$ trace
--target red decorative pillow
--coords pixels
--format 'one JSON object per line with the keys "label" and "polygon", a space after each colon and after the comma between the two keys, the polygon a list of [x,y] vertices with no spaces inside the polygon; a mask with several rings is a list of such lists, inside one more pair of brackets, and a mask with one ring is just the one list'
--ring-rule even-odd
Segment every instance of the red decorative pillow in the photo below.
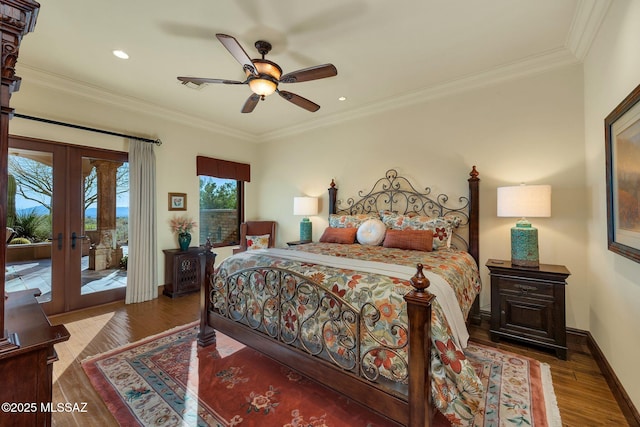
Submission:
{"label": "red decorative pillow", "polygon": [[411,230],[407,229],[403,230],[398,230],[388,229],[383,244],[384,247],[424,251],[430,252],[433,248],[433,230]]}
{"label": "red decorative pillow", "polygon": [[356,227],[344,228],[327,227],[324,232],[320,239],[320,242],[330,243],[351,244],[355,243],[357,229]]}

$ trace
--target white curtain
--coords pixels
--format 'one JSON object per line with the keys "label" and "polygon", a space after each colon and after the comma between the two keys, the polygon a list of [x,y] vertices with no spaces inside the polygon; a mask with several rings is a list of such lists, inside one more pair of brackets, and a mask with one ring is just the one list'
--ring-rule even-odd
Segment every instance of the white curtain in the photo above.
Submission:
{"label": "white curtain", "polygon": [[128,264],[126,298],[126,304],[142,302],[157,298],[158,294],[157,280],[156,219],[156,192],[155,185],[156,181],[154,144],[135,140],[129,140],[129,175],[130,186]]}

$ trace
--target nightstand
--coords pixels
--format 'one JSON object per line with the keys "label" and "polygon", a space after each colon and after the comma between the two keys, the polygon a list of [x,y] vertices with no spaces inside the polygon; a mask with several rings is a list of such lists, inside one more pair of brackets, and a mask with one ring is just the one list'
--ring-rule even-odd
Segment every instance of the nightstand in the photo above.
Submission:
{"label": "nightstand", "polygon": [[206,250],[204,247],[191,247],[186,251],[182,251],[178,249],[171,249],[163,250],[165,257],[165,281],[163,294],[172,298],[193,292],[199,291],[205,276],[205,270],[209,265],[213,266],[216,254]]}
{"label": "nightstand", "polygon": [[565,293],[566,280],[570,273],[566,267],[560,265],[540,264],[539,268],[521,268],[511,265],[511,261],[490,259],[486,265],[490,271],[491,285],[491,321],[490,332],[492,341],[499,341],[502,337],[555,350],[557,356],[565,361],[567,357],[566,336]]}
{"label": "nightstand", "polygon": [[310,243],[311,243],[311,240],[299,240],[297,241],[293,241],[287,242],[288,247],[295,246]]}

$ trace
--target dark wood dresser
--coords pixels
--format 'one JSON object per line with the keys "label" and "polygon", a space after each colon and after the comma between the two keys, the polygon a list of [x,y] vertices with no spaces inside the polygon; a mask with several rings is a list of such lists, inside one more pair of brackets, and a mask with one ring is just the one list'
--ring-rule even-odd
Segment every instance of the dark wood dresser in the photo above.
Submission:
{"label": "dark wood dresser", "polygon": [[186,294],[199,291],[205,276],[205,270],[207,262],[213,263],[215,260],[215,254],[210,252],[204,247],[192,247],[185,251],[178,249],[171,249],[163,250],[165,257],[165,268],[164,287],[163,294],[172,298]]}
{"label": "dark wood dresser", "polygon": [[526,343],[533,344],[554,350],[559,358],[566,360],[567,356],[566,335],[565,292],[566,280],[570,273],[566,267],[560,265],[540,264],[539,268],[519,268],[511,265],[511,261],[490,259],[486,265],[490,271],[491,285],[491,321],[490,332],[492,341],[497,341],[501,338],[507,338]]}
{"label": "dark wood dresser", "polygon": [[10,341],[16,345],[9,351],[0,351],[0,376],[2,383],[0,390],[0,400],[3,406],[0,416],[0,426],[51,426],[52,378],[53,364],[58,358],[53,345],[68,340],[70,335],[64,325],[51,326],[35,297],[41,293],[36,289],[9,293],[5,303],[5,327],[11,332]]}

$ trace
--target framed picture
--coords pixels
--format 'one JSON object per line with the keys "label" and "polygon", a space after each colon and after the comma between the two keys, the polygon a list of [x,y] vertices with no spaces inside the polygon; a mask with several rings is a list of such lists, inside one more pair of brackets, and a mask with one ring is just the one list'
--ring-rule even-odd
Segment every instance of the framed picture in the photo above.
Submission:
{"label": "framed picture", "polygon": [[606,189],[607,207],[608,248],[612,251],[640,263],[640,88],[640,84],[606,117],[605,122]]}
{"label": "framed picture", "polygon": [[186,193],[168,193],[168,207],[169,211],[186,211],[187,207],[187,197]]}

